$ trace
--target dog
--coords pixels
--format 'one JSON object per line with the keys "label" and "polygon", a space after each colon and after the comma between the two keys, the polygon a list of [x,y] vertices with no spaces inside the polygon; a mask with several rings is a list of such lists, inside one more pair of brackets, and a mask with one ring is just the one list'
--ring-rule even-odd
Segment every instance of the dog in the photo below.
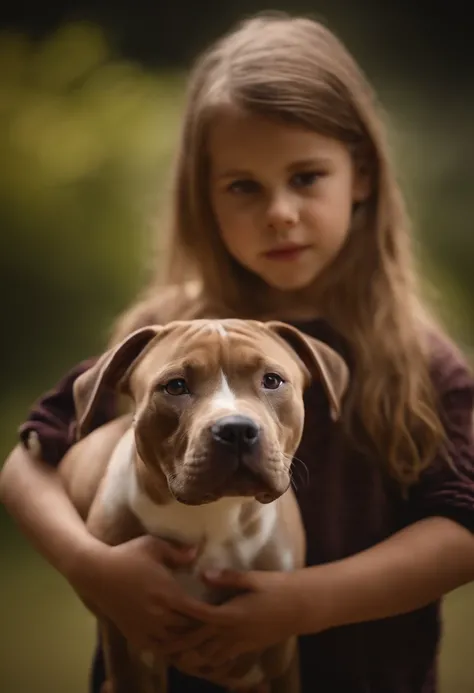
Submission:
{"label": "dog", "polygon": [[[189,594],[215,604],[229,597],[206,586],[199,576],[208,568],[248,570],[292,570],[305,566],[305,538],[297,503],[291,487],[291,464],[302,435],[304,420],[304,390],[316,378],[325,390],[331,416],[337,420],[348,383],[348,369],[342,358],[325,344],[305,335],[292,326],[276,321],[262,322],[232,319],[176,321],[163,326],[151,325],[138,330],[107,352],[74,382],[78,442],[66,455],[58,469],[71,498],[93,536],[114,546],[143,533],[169,540],[201,547],[192,567],[175,575]],[[113,625],[97,614],[102,630],[108,678],[114,693],[166,692],[167,661],[150,661],[145,653],[133,652]],[[251,658],[237,673],[231,689],[248,688],[267,681],[272,692],[298,693],[299,686],[296,638]],[[111,388],[132,400],[132,412],[90,433],[91,420],[105,388]]]}

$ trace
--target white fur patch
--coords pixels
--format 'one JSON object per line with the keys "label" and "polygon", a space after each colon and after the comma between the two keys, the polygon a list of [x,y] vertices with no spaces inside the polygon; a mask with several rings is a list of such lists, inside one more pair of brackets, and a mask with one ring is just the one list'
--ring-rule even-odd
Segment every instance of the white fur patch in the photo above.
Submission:
{"label": "white fur patch", "polygon": [[214,327],[220,336],[224,338],[227,337],[227,332],[224,327],[220,322],[216,322]]}
{"label": "white fur patch", "polygon": [[210,320],[206,321],[202,329],[209,330],[218,334],[223,338],[227,338],[228,334],[223,324],[220,320]]}
{"label": "white fur patch", "polygon": [[237,411],[237,401],[235,395],[232,391],[225,375],[223,371],[221,371],[219,388],[211,399],[210,402],[210,406],[211,410],[216,410]]}
{"label": "white fur patch", "polygon": [[211,503],[200,506],[188,506],[175,501],[163,506],[158,506],[145,494],[135,486],[135,492],[130,499],[133,510],[150,534],[161,536],[187,544],[196,545],[204,544],[204,548],[195,565],[194,575],[184,573],[179,576],[179,580],[188,593],[198,598],[204,598],[205,589],[197,575],[205,569],[219,569],[234,568],[236,554],[243,568],[249,568],[272,532],[276,519],[276,507],[271,504],[261,507],[264,518],[260,532],[253,536],[241,536],[239,529],[239,516],[242,504],[249,501],[243,498],[223,498]]}
{"label": "white fur patch", "polygon": [[101,493],[101,501],[106,511],[113,514],[116,507],[128,503],[130,488],[136,486],[134,460],[133,462],[135,447],[134,432],[133,428],[129,428],[122,436],[115,447],[108,466],[104,483]]}
{"label": "white fur patch", "polygon": [[158,506],[144,493],[140,491],[135,483],[129,498],[132,509],[143,525],[150,534],[163,537],[187,544],[196,545],[204,544],[204,548],[195,565],[193,574],[181,573],[177,577],[185,590],[195,598],[205,598],[206,589],[197,575],[207,569],[218,569],[235,568],[235,556],[237,555],[242,568],[249,568],[273,531],[276,520],[276,505],[270,504],[261,507],[263,518],[260,532],[250,536],[241,536],[239,529],[239,516],[242,504],[250,500],[242,498],[226,498],[201,506],[188,506],[175,501],[163,506]]}
{"label": "white fur patch", "polygon": [[129,488],[129,498],[130,506],[151,534],[167,536],[178,541],[197,543],[204,538],[219,543],[224,542],[236,532],[241,504],[249,499],[231,498],[224,498],[212,503],[196,506],[189,506],[173,500],[165,505],[158,505],[145,493],[139,488],[134,477]]}
{"label": "white fur patch", "polygon": [[286,571],[290,571],[295,568],[294,553],[289,549],[285,549],[280,553],[281,566],[281,570]]}

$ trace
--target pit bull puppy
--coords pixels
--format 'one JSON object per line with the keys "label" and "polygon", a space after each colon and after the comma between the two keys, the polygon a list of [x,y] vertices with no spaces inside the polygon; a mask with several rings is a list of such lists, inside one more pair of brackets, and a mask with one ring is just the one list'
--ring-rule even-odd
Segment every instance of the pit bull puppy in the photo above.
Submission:
{"label": "pit bull puppy", "polygon": [[[319,380],[325,391],[332,416],[337,419],[348,381],[348,368],[340,356],[324,344],[283,323],[234,320],[211,321],[195,320],[141,328],[101,357],[95,365],[76,380],[74,390],[79,441],[60,464],[60,472],[71,497],[93,535],[112,546],[144,533],[201,547],[192,569],[176,571],[176,577],[191,595],[216,604],[229,596],[207,587],[199,576],[208,568],[291,570],[305,565],[305,539],[297,504],[291,488],[291,462],[300,442],[304,420],[303,392],[313,377]],[[114,693],[165,693],[167,663],[131,650],[113,625],[97,615],[101,624],[108,675]],[[299,687],[296,643],[294,639],[257,656],[237,661],[232,689],[248,688],[265,681],[273,692],[298,693]],[[88,434],[92,417],[104,388],[112,388],[131,397],[134,412]]]}

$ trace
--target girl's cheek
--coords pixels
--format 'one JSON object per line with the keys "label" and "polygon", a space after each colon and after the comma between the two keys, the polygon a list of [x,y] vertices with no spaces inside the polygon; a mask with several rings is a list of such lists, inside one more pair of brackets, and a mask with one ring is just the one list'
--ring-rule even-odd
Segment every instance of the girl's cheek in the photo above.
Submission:
{"label": "girl's cheek", "polygon": [[249,210],[234,210],[233,213],[228,215],[228,223],[235,228],[247,228],[252,221],[253,217]]}

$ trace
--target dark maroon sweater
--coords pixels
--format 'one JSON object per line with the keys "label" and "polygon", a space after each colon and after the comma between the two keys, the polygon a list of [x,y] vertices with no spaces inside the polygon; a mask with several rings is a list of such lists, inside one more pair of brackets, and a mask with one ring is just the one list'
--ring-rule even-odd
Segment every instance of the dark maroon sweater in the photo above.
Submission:
{"label": "dark maroon sweater", "polygon": [[[309,565],[316,565],[350,556],[376,544],[408,524],[429,516],[445,516],[474,531],[474,443],[472,422],[474,399],[474,381],[466,365],[448,343],[433,335],[432,342],[431,373],[439,398],[442,416],[449,438],[455,470],[440,459],[436,460],[412,489],[407,499],[402,497],[396,485],[388,480],[381,468],[348,448],[336,426],[330,421],[326,399],[319,384],[315,384],[306,394],[306,420],[303,438],[296,457],[307,467],[296,463],[295,474],[297,492],[308,539],[307,561]],[[435,693],[437,651],[440,635],[439,604],[435,603],[406,615],[337,628],[300,639],[303,693]],[[42,397],[32,409],[27,420],[20,428],[20,437],[24,443],[33,430],[39,435],[45,461],[56,465],[74,440],[74,411],[72,388],[73,380],[93,362],[87,361],[74,368],[53,390]],[[321,320],[297,326],[329,344],[350,362],[350,355],[343,341]],[[172,680],[172,693],[209,693],[220,689],[205,682],[175,674]],[[94,425],[98,426],[115,415],[113,393],[105,397]]]}

